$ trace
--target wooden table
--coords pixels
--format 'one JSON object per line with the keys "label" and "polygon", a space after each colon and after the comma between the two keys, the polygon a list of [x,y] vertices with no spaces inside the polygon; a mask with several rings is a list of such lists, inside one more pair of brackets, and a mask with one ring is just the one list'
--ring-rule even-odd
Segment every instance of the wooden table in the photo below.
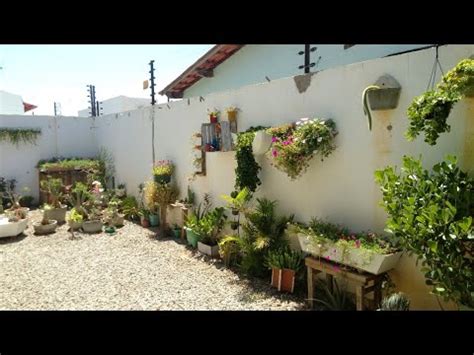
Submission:
{"label": "wooden table", "polygon": [[308,300],[311,308],[313,308],[314,290],[315,281],[317,273],[324,272],[326,275],[326,279],[332,290],[334,276],[344,278],[356,284],[356,306],[357,310],[364,310],[365,308],[364,302],[366,299],[366,295],[373,291],[375,307],[380,304],[382,295],[381,290],[382,281],[384,274],[376,275],[364,272],[359,272],[345,269],[341,269],[341,265],[312,257],[306,257],[305,262],[307,269],[308,295]]}

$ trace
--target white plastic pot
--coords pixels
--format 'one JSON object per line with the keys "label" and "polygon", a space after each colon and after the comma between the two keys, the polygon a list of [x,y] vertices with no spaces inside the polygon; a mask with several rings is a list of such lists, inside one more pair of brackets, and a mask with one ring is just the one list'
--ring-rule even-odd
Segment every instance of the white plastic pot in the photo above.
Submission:
{"label": "white plastic pot", "polygon": [[390,254],[378,254],[371,251],[359,248],[347,248],[346,250],[329,241],[320,247],[314,244],[307,235],[298,232],[298,239],[300,244],[301,250],[314,256],[319,257],[364,271],[377,275],[395,268],[403,252],[398,252]]}
{"label": "white plastic pot", "polygon": [[272,136],[268,134],[263,130],[256,132],[252,145],[253,154],[256,155],[262,155],[266,153],[270,148],[272,143]]}
{"label": "white plastic pot", "polygon": [[8,218],[3,216],[0,216],[0,238],[7,237],[11,237],[16,236],[22,233],[27,227],[27,219],[23,219],[17,222],[8,222]]}

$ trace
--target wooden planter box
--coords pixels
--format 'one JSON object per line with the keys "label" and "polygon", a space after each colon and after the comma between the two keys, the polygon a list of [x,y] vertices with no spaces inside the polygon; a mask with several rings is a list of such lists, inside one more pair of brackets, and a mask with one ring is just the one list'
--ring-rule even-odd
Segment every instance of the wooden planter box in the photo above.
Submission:
{"label": "wooden planter box", "polygon": [[47,193],[41,191],[41,181],[46,180],[49,175],[53,178],[60,178],[64,186],[73,185],[77,182],[81,182],[87,184],[87,177],[89,172],[85,170],[72,169],[56,168],[46,169],[39,170],[39,189],[40,193],[39,198],[39,205],[49,202],[49,197]]}
{"label": "wooden planter box", "polygon": [[307,235],[298,232],[298,238],[302,251],[310,254],[314,256],[319,257],[364,271],[377,275],[384,273],[396,267],[397,264],[403,252],[398,252],[390,254],[378,254],[364,249],[348,248],[345,250],[330,241],[326,242],[321,248],[314,244]]}

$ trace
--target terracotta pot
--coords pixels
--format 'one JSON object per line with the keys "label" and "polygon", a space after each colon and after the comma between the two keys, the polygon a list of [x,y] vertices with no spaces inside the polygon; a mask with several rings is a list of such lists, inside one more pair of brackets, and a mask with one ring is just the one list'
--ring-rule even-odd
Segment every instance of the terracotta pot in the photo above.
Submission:
{"label": "terracotta pot", "polygon": [[149,220],[145,217],[142,216],[140,219],[141,223],[142,226],[145,227],[149,227],[150,225]]}
{"label": "terracotta pot", "polygon": [[282,269],[278,269],[274,268],[272,269],[271,282],[271,286],[277,288],[278,288],[280,282],[281,270]]}
{"label": "terracotta pot", "polygon": [[293,293],[294,289],[295,279],[295,271],[290,269],[285,269],[281,270],[281,279],[279,285],[278,290],[282,292],[288,292]]}

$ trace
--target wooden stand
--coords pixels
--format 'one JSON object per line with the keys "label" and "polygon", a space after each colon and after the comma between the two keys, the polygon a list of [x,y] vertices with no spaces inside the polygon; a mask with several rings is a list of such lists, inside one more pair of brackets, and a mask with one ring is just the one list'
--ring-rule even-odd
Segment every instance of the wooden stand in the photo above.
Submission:
{"label": "wooden stand", "polygon": [[366,295],[372,292],[374,293],[373,308],[375,308],[381,303],[381,288],[383,276],[385,274],[376,275],[365,273],[360,273],[356,271],[344,270],[339,270],[335,269],[336,265],[339,269],[340,265],[311,257],[306,257],[305,262],[307,269],[308,295],[308,301],[311,308],[313,308],[314,288],[316,275],[321,272],[326,273],[326,278],[331,288],[333,284],[333,277],[336,276],[346,279],[356,284],[356,304],[357,310],[364,310],[365,306],[364,301],[371,301],[366,299]]}

